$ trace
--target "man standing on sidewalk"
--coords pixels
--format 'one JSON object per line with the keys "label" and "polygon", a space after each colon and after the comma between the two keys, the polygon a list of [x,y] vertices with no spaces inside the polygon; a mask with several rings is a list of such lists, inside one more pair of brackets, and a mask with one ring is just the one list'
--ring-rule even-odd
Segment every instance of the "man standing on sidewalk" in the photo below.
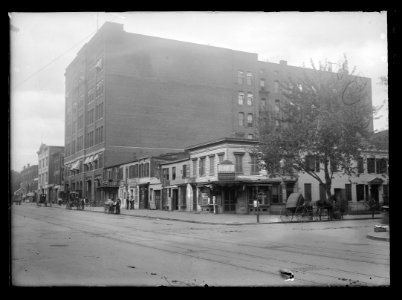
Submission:
{"label": "man standing on sidewalk", "polygon": [[129,197],[127,194],[126,201],[126,209],[129,210],[129,203],[130,205],[129,201]]}

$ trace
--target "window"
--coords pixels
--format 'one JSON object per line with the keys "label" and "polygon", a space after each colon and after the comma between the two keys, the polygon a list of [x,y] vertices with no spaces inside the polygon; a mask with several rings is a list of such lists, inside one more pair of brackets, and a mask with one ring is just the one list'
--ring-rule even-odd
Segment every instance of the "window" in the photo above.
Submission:
{"label": "window", "polygon": [[305,183],[304,186],[304,196],[306,201],[308,202],[312,200],[312,187],[311,183]]}
{"label": "window", "polygon": [[101,58],[99,58],[96,63],[95,68],[96,68],[96,72],[100,72],[103,68],[103,59]]}
{"label": "window", "polygon": [[375,173],[375,158],[367,158],[367,172],[370,173]]}
{"label": "window", "polygon": [[95,98],[95,90],[96,89],[92,88],[88,91],[88,103],[92,102]]}
{"label": "window", "polygon": [[138,165],[137,163],[135,166],[134,164],[134,177],[137,178],[139,177],[139,172],[138,168],[139,170]]}
{"label": "window", "polygon": [[103,87],[104,89],[103,79],[101,79],[101,80],[97,82],[96,87],[96,97],[97,97],[103,94]]}
{"label": "window", "polygon": [[87,112],[87,116],[88,124],[92,124],[94,121],[94,110],[93,108],[91,109]]}
{"label": "window", "polygon": [[252,176],[254,174],[258,174],[258,163],[257,156],[255,155],[250,155],[251,161],[251,172]]}
{"label": "window", "polygon": [[364,184],[357,184],[356,187],[356,196],[357,201],[363,201],[365,200],[364,193]]}
{"label": "window", "polygon": [[243,173],[243,155],[245,154],[236,154],[234,155],[235,157],[235,172],[238,173]]}
{"label": "window", "polygon": [[246,76],[247,85],[252,85],[253,74],[250,72],[248,72]]}
{"label": "window", "polygon": [[243,105],[244,101],[244,94],[243,92],[239,92],[238,95],[238,103],[239,105]]}
{"label": "window", "polygon": [[238,115],[238,120],[239,126],[244,126],[244,114],[243,112],[239,112]]}
{"label": "window", "polygon": [[265,79],[260,79],[260,87],[263,88],[265,87]]}
{"label": "window", "polygon": [[99,127],[99,141],[100,143],[103,142],[103,126]]}
{"label": "window", "polygon": [[163,168],[162,170],[162,174],[164,179],[169,180],[169,168]]}
{"label": "window", "polygon": [[352,195],[351,184],[345,184],[345,190],[346,200],[348,201],[352,201]]}
{"label": "window", "polygon": [[280,185],[273,185],[272,188],[271,193],[272,191],[271,196],[272,197],[271,199],[272,203],[276,204],[281,202],[282,194],[282,189]]}
{"label": "window", "polygon": [[386,159],[382,158],[383,159],[376,159],[376,173],[379,174],[383,174],[387,173],[387,164]]}
{"label": "window", "polygon": [[187,165],[183,165],[182,168],[182,178],[187,178]]}
{"label": "window", "polygon": [[214,156],[209,156],[209,173],[210,175],[214,175],[215,171],[214,173],[215,169],[214,167],[215,165],[215,156],[213,155]]}
{"label": "window", "polygon": [[99,104],[96,107],[96,111],[95,116],[96,120],[102,118],[103,116],[103,102]]}
{"label": "window", "polygon": [[248,134],[247,137],[247,139],[253,139],[254,137],[254,135],[252,134]]}
{"label": "window", "polygon": [[242,71],[238,71],[238,84],[243,84],[244,77],[244,73]]}
{"label": "window", "polygon": [[195,159],[192,160],[193,168],[193,176],[196,176],[197,172],[196,174],[197,164],[197,160]]}
{"label": "window", "polygon": [[218,153],[218,163],[221,163],[224,159],[224,153],[220,153],[219,155]]}
{"label": "window", "polygon": [[145,163],[145,177],[149,177],[150,175],[150,163],[146,162],[148,163]]}
{"label": "window", "polygon": [[252,127],[253,125],[253,114],[251,113],[250,112],[247,116],[247,123],[248,127]]}
{"label": "window", "polygon": [[247,105],[252,106],[253,104],[253,95],[252,93],[248,93],[247,96]]}
{"label": "window", "polygon": [[127,177],[132,178],[134,177],[134,167],[132,164],[129,168],[129,176]]}
{"label": "window", "polygon": [[274,91],[275,93],[279,93],[279,83],[276,79],[276,81],[274,81]]}
{"label": "window", "polygon": [[359,157],[357,161],[357,165],[358,171],[359,174],[364,173],[364,162],[362,157]]}
{"label": "window", "polygon": [[314,171],[315,169],[315,156],[313,155],[307,155],[305,159],[306,170],[307,169],[309,171]]}
{"label": "window", "polygon": [[172,167],[172,180],[175,180],[176,178],[176,167]]}
{"label": "window", "polygon": [[144,173],[143,168],[144,167],[143,164],[139,164],[139,175],[140,179],[142,177],[144,177]]}
{"label": "window", "polygon": [[320,161],[318,156],[315,156],[315,170],[316,172],[320,172]]}
{"label": "window", "polygon": [[200,158],[199,165],[199,176],[205,176],[205,157],[201,157],[203,158]]}

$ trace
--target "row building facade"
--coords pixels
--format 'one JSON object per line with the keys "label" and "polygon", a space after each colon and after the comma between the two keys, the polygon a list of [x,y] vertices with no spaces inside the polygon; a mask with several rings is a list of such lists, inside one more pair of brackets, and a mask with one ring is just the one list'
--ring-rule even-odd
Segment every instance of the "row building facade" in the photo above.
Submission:
{"label": "row building facade", "polygon": [[[104,202],[108,192],[117,188],[105,186],[105,169],[135,160],[140,157],[155,157],[164,153],[184,152],[187,146],[208,142],[223,137],[254,140],[258,138],[258,117],[261,109],[276,109],[284,100],[279,85],[290,76],[301,76],[306,69],[287,65],[283,60],[279,64],[259,61],[257,53],[252,53],[125,32],[122,24],[106,22],[98,31],[91,40],[82,47],[65,71],[66,98],[65,105],[65,190],[81,190],[83,195],[91,201]],[[371,80],[362,78],[368,82],[369,98],[371,102]],[[313,70],[307,72],[322,72]]]}

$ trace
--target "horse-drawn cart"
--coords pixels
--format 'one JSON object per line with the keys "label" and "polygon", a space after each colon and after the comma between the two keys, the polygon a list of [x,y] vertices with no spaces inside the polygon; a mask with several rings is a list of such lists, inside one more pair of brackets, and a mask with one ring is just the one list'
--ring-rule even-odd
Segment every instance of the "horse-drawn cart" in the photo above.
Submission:
{"label": "horse-drawn cart", "polygon": [[114,202],[110,199],[109,199],[105,201],[104,206],[104,212],[109,214],[110,213],[114,213],[114,209],[115,207]]}
{"label": "horse-drawn cart", "polygon": [[288,198],[286,204],[283,208],[280,215],[280,219],[284,222],[305,221],[313,220],[315,216],[313,204],[309,201],[306,201],[301,193],[292,193]]}
{"label": "horse-drawn cart", "polygon": [[66,209],[71,209],[74,207],[78,208],[76,209],[79,210],[83,210],[85,207],[85,203],[83,198],[81,198],[79,193],[77,192],[70,192],[67,198],[66,207]]}

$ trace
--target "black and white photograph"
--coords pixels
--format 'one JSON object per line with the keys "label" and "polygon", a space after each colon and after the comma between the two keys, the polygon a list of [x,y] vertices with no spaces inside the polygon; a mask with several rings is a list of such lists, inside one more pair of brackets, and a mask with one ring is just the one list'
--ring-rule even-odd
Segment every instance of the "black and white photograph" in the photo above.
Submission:
{"label": "black and white photograph", "polygon": [[389,11],[239,11],[9,12],[9,204],[9,287],[390,287],[390,228],[388,84],[389,50]]}

